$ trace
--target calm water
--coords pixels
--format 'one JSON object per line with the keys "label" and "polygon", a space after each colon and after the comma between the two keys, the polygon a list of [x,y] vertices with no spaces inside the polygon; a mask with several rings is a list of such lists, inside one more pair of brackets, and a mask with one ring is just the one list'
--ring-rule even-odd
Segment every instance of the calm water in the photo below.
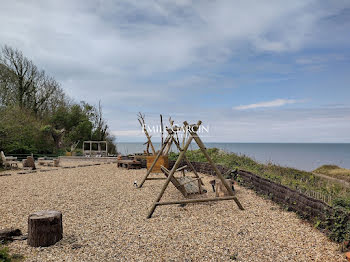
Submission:
{"label": "calm water", "polygon": [[[206,147],[211,148],[216,147],[224,150],[228,152],[233,152],[239,154],[245,154],[262,163],[272,162],[284,166],[292,167],[309,171],[313,170],[322,165],[327,164],[334,164],[346,168],[350,168],[350,144],[332,144],[284,143],[206,143]],[[125,154],[144,152],[145,146],[141,143],[117,143],[118,151]],[[198,148],[194,142],[189,149],[196,149]],[[158,149],[160,145],[155,143],[155,148]],[[176,151],[174,147],[172,151]]]}

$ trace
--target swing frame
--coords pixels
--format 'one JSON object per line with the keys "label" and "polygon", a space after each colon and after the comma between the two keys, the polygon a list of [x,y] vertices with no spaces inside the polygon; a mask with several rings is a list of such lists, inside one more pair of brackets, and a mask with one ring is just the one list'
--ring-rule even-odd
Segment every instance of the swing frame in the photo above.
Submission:
{"label": "swing frame", "polygon": [[[232,189],[226,181],[222,174],[213,161],[210,157],[204,144],[200,138],[197,134],[198,129],[202,122],[199,121],[195,124],[189,125],[186,121],[183,123],[185,129],[188,133],[188,137],[186,142],[182,148],[173,136],[175,133],[168,131],[168,135],[163,145],[150,169],[147,173],[140,185],[139,188],[141,187],[147,179],[149,175],[151,170],[162,153],[166,145],[169,143],[175,142],[176,146],[179,148],[180,153],[174,165],[171,170],[167,173],[167,177],[162,187],[147,216],[147,218],[151,218],[157,206],[165,205],[194,203],[215,201],[234,200],[240,210],[245,210],[241,204]],[[191,199],[180,200],[166,201],[162,202],[160,201],[165,191],[169,184],[172,179],[176,179],[174,175],[182,161],[185,160],[191,169],[194,171],[196,178],[200,178],[199,177],[193,166],[190,162],[186,157],[186,152],[191,144],[192,140],[194,140],[202,152],[213,169],[217,176],[221,181],[227,190],[230,196],[209,198]]]}

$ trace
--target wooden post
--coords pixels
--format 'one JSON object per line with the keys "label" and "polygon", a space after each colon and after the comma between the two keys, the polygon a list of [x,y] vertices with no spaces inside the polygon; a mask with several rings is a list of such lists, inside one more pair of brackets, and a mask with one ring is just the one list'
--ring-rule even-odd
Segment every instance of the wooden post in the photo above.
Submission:
{"label": "wooden post", "polygon": [[62,215],[62,213],[57,211],[40,211],[29,215],[28,220],[28,237],[27,241],[28,245],[35,247],[39,247],[40,246],[44,247],[49,246],[54,244],[63,238]]}
{"label": "wooden post", "polygon": [[158,153],[152,164],[150,168],[147,172],[145,176],[138,187],[139,188],[141,188],[149,175],[154,167],[160,156],[161,156],[164,149],[169,142],[170,142],[171,136],[169,135],[166,139],[162,147]]}
{"label": "wooden post", "polygon": [[148,143],[151,147],[153,153],[155,156],[156,152],[155,149],[152,142],[151,143],[151,138],[148,133],[147,130],[144,117],[146,117],[140,113],[142,112],[139,112],[138,117],[139,117],[138,120],[147,138]]}
{"label": "wooden post", "polygon": [[172,135],[171,134],[171,138],[169,142],[165,148],[164,153],[163,151],[163,155],[166,155],[164,156],[168,155],[169,152],[171,148],[172,142],[175,141]]}
{"label": "wooden post", "polygon": [[[196,142],[200,149],[207,159],[210,165],[211,165],[218,177],[221,181],[223,185],[224,185],[231,196],[234,196],[234,191],[233,193],[232,189],[227,183],[221,173],[216,166],[208,154],[205,146],[195,131],[190,128],[188,130],[191,135]],[[238,207],[242,210],[244,210],[243,206],[241,204],[237,198],[236,197],[232,199],[236,202],[236,203]],[[186,122],[185,125],[187,124]]]}
{"label": "wooden post", "polygon": [[[195,177],[199,178],[199,176],[197,172],[192,164],[188,159],[185,154],[184,156],[184,160],[185,160],[187,164],[194,173],[195,175]],[[183,149],[180,146],[180,145],[174,138],[174,142],[177,147],[180,153]]]}
{"label": "wooden post", "polygon": [[153,213],[154,213],[155,209],[163,195],[165,190],[167,187],[176,170],[180,164],[185,154],[185,153],[189,146],[193,138],[190,136],[183,149],[183,151],[181,151],[179,156],[169,174],[160,192],[157,197],[156,201],[153,204],[151,210],[150,210],[148,215],[147,218],[151,218]]}

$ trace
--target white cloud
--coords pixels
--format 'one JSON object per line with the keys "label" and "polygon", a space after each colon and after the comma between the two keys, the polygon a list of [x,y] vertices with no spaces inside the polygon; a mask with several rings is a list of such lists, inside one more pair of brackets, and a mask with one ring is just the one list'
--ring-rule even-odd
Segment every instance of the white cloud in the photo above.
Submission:
{"label": "white cloud", "polygon": [[[138,136],[132,131],[139,129],[135,114],[140,110],[148,115],[154,114],[158,122],[159,112],[195,121],[204,118],[202,101],[208,101],[209,107],[222,109],[225,105],[225,98],[232,97],[231,89],[253,86],[257,82],[269,81],[271,87],[277,79],[298,79],[299,75],[292,75],[295,63],[301,67],[309,65],[317,66],[329,62],[310,57],[303,51],[319,47],[336,48],[350,45],[348,13],[339,16],[342,10],[350,7],[350,1],[318,1],[314,0],[272,1],[251,0],[243,1],[209,1],[172,0],[158,1],[120,0],[33,1],[23,0],[1,0],[0,17],[1,32],[0,45],[7,44],[20,49],[39,66],[59,80],[64,88],[76,101],[85,100],[93,104],[102,101],[111,130],[119,137]],[[260,113],[242,110],[252,108],[270,108],[300,102],[292,99],[278,99],[251,105],[236,106],[237,112],[228,106],[229,115],[221,121],[236,123],[231,115],[238,117],[247,113]],[[261,124],[256,134],[246,137],[246,129],[232,137],[230,129],[221,133],[221,139],[260,140]],[[265,115],[250,115],[249,124],[253,125]],[[285,55],[299,58],[291,63],[284,61]],[[335,137],[343,130],[328,132]],[[220,112],[216,111],[212,119],[217,119]],[[306,137],[305,133],[301,132],[295,136]],[[264,139],[276,140],[267,134]],[[288,127],[280,135],[287,134]],[[289,97],[281,93],[279,97]],[[277,121],[284,121],[276,117]]]}
{"label": "white cloud", "polygon": [[293,99],[274,99],[276,100],[262,102],[246,105],[241,105],[233,108],[236,110],[241,110],[252,109],[263,108],[278,107],[283,106],[289,104],[294,104],[300,102],[302,102],[301,101]]}

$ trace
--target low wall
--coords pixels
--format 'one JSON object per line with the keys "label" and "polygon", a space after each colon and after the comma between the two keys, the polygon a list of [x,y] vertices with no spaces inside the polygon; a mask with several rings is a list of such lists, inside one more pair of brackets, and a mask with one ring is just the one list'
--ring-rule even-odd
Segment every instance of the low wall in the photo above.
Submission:
{"label": "low wall", "polygon": [[[266,195],[275,202],[286,206],[290,210],[294,211],[305,218],[311,220],[316,217],[325,219],[332,209],[330,206],[320,200],[314,199],[299,192],[291,189],[283,185],[274,182],[249,172],[241,170],[238,170],[239,179],[243,186],[248,187],[259,193]],[[198,172],[211,175],[216,175],[209,163],[203,162],[191,162],[196,170]],[[230,170],[229,168],[217,165],[218,169],[224,174]],[[174,165],[175,161],[169,161],[170,168]]]}

